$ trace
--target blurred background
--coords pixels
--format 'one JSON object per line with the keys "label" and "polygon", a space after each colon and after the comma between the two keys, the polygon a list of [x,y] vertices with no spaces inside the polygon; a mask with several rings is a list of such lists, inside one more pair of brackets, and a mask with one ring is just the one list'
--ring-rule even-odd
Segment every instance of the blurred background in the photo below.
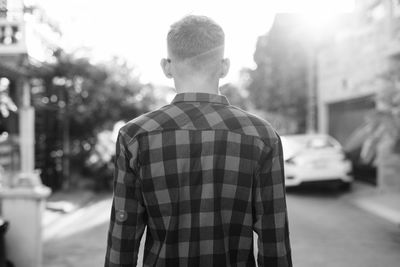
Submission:
{"label": "blurred background", "polygon": [[175,95],[172,82],[163,76],[159,62],[166,54],[166,35],[171,24],[188,14],[200,14],[210,16],[224,28],[226,35],[226,56],[231,59],[231,72],[221,83],[220,92],[228,97],[230,102],[269,121],[281,135],[284,148],[287,192],[294,265],[299,266],[398,266],[400,258],[400,0],[337,0],[199,1],[57,0],[0,0],[0,216],[0,266],[34,267],[39,266],[102,266],[106,244],[106,235],[110,210],[116,135],[123,124],[141,114],[168,104]]}

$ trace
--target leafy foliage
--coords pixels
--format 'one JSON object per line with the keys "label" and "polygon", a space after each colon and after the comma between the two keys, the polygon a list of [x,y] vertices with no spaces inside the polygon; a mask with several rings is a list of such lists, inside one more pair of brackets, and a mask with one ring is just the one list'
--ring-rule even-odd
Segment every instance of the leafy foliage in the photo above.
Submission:
{"label": "leafy foliage", "polygon": [[[53,65],[49,67],[50,71],[43,77],[46,89],[44,93],[35,97],[35,101],[39,104],[40,110],[46,110],[47,114],[56,118],[51,122],[47,122],[48,131],[56,131],[55,137],[59,139],[54,141],[54,149],[47,141],[45,145],[57,151],[61,151],[59,157],[69,157],[72,169],[77,172],[81,170],[94,177],[102,177],[109,173],[110,160],[100,160],[91,164],[85,164],[92,155],[96,153],[99,141],[98,134],[111,129],[117,121],[128,121],[145,112],[157,101],[152,95],[152,85],[142,84],[136,71],[123,60],[116,58],[104,63],[94,63],[88,58],[77,57],[72,54],[68,54],[63,51],[59,51],[55,54],[57,59]],[[114,152],[115,146],[111,148]]]}
{"label": "leafy foliage", "polygon": [[225,95],[228,99],[231,104],[241,108],[242,109],[246,110],[248,109],[250,105],[248,97],[248,92],[235,85],[231,83],[227,83],[227,84],[222,85],[219,90],[220,90],[221,94]]}
{"label": "leafy foliage", "polygon": [[134,69],[128,66],[126,62],[121,61],[117,58],[106,64],[92,64],[89,59],[83,58],[74,58],[73,55],[68,55],[61,52],[58,57],[58,60],[48,80],[51,81],[51,86],[57,90],[65,93],[64,99],[66,103],[67,115],[70,122],[70,135],[72,139],[80,139],[89,137],[94,135],[105,127],[110,128],[113,123],[119,120],[128,120],[134,118],[146,108],[136,102],[135,96],[141,90],[143,86],[134,74]]}
{"label": "leafy foliage", "polygon": [[15,104],[11,98],[9,94],[9,88],[8,90],[9,83],[8,79],[0,77],[0,113],[1,117],[6,118],[9,116],[10,112],[16,112],[17,108]]}
{"label": "leafy foliage", "polygon": [[296,132],[301,132],[305,130],[306,109],[307,97],[307,72],[308,60],[306,46],[302,32],[299,28],[295,17],[285,16],[278,16],[269,33],[259,38],[254,56],[254,60],[258,67],[254,70],[244,70],[248,75],[250,79],[247,88],[250,94],[250,98],[257,109],[261,109],[268,112],[280,114],[289,119],[297,121],[297,128]]}
{"label": "leafy foliage", "polygon": [[389,74],[383,82],[383,88],[377,93],[376,100],[376,110],[367,117],[367,123],[364,129],[366,133],[367,137],[362,147],[361,154],[361,158],[366,162],[371,162],[376,156],[379,143],[385,138],[390,138],[393,142],[392,151],[400,155],[400,84],[397,79]]}

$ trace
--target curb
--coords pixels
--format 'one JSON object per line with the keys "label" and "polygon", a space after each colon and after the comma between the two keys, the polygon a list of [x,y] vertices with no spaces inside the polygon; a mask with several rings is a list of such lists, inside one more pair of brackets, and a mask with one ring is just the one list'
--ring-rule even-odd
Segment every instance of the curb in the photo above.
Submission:
{"label": "curb", "polygon": [[400,192],[396,193],[385,193],[379,190],[377,187],[363,183],[358,181],[354,181],[352,189],[349,193],[345,198],[358,208],[371,214],[375,216],[385,220],[390,223],[395,225],[400,228],[400,204],[398,205],[395,203],[400,203]]}
{"label": "curb", "polygon": [[388,221],[400,228],[400,211],[398,211],[386,206],[375,202],[371,200],[363,199],[355,199],[354,202],[356,206],[372,214]]}
{"label": "curb", "polygon": [[[70,230],[71,225],[72,225],[79,219],[87,215],[87,212],[93,213],[93,208],[100,203],[102,203],[108,199],[106,195],[98,196],[94,195],[91,199],[82,203],[69,213],[64,213],[49,211],[49,213],[56,214],[55,218],[47,223],[42,225],[44,229],[42,233],[42,239],[44,243],[52,240],[61,236]],[[106,213],[105,218],[109,219],[109,210],[108,208]],[[93,219],[95,219],[98,217],[94,216]]]}

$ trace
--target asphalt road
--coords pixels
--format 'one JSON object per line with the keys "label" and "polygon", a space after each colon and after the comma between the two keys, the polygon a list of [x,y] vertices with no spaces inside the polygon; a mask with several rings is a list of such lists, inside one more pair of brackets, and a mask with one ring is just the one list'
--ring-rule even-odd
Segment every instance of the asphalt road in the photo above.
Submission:
{"label": "asphalt road", "polygon": [[[396,267],[400,266],[400,228],[360,209],[352,203],[353,192],[346,193],[318,188],[308,188],[297,190],[290,190],[287,195],[294,267]],[[89,267],[102,266],[104,259],[104,253],[111,198],[107,197],[61,219],[51,227],[46,227],[45,231],[52,233],[51,238],[44,243],[44,267]]]}
{"label": "asphalt road", "polygon": [[352,204],[352,192],[346,193],[320,188],[305,188],[294,190],[289,190],[287,196],[294,267],[311,267],[316,266],[331,267],[395,267],[400,266],[400,229],[388,222],[362,210]]}

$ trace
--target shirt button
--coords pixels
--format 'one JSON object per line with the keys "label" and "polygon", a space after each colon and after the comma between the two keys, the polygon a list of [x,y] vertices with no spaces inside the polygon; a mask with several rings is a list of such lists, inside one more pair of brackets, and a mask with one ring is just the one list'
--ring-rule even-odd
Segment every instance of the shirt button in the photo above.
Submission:
{"label": "shirt button", "polygon": [[118,210],[116,214],[116,220],[120,222],[123,222],[127,220],[127,212],[123,210]]}

